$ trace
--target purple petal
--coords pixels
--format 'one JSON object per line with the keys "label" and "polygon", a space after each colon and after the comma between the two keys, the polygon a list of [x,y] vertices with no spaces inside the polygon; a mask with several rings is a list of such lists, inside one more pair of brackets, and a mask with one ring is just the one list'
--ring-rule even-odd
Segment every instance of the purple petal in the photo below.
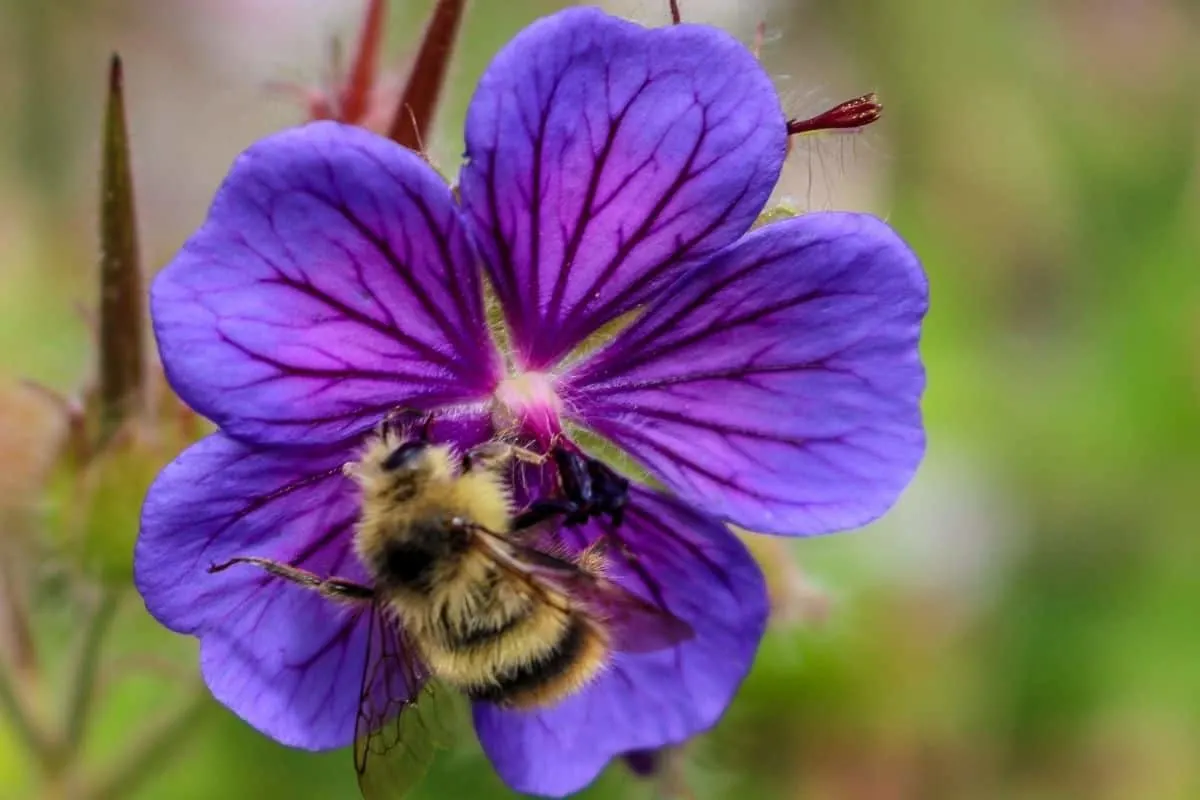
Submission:
{"label": "purple petal", "polygon": [[[720,718],[750,667],[767,620],[768,602],[762,575],[743,545],[723,525],[665,496],[642,488],[633,488],[628,518],[615,535],[637,556],[635,564],[613,564],[612,577],[648,599],[653,599],[694,627],[696,637],[673,648],[649,654],[617,654],[610,669],[585,690],[551,709],[535,712],[504,711],[487,704],[475,705],[475,723],[482,745],[505,781],[517,791],[558,797],[578,790],[593,780],[611,759],[627,752],[678,743],[711,727]],[[601,533],[595,523],[574,543],[578,548]]]}
{"label": "purple petal", "polygon": [[649,30],[589,8],[566,10],[531,25],[500,52],[486,72],[471,103],[466,123],[467,163],[461,175],[462,200],[477,229],[476,238],[511,325],[522,366],[531,370],[548,366],[598,328],[646,299],[658,286],[678,274],[686,260],[705,256],[734,241],[750,227],[776,182],[786,150],[786,125],[776,91],[755,58],[740,43],[713,27],[685,25]]}
{"label": "purple petal", "polygon": [[207,220],[154,282],[151,310],[161,353],[172,385],[189,404],[236,438],[273,443],[325,443],[362,431],[399,404],[426,407],[475,400],[491,393],[501,366],[488,335],[474,253],[448,186],[418,155],[361,129],[322,121],[262,139],[238,159],[215,198]]}
{"label": "purple petal", "polygon": [[927,304],[927,281],[914,254],[888,226],[869,215],[809,214],[763,228],[678,282],[632,326],[564,381],[573,386],[570,402],[580,421],[627,449],[684,499],[707,512],[757,531],[787,534],[818,534],[862,525],[886,511],[910,480],[925,450],[919,402],[925,381],[917,344]]}
{"label": "purple petal", "polygon": [[281,455],[279,451],[257,451],[217,433],[189,448],[160,475],[146,497],[135,557],[135,581],[150,613],[168,628],[200,637],[202,673],[214,696],[255,728],[284,744],[310,749],[339,747],[351,743],[367,644],[366,616],[247,565],[237,565],[219,574],[207,574],[207,566],[235,556],[257,556],[285,561],[324,576],[336,575],[360,582],[365,577],[352,551],[352,526],[358,510],[355,490],[339,469],[349,456],[344,450],[304,456]]}

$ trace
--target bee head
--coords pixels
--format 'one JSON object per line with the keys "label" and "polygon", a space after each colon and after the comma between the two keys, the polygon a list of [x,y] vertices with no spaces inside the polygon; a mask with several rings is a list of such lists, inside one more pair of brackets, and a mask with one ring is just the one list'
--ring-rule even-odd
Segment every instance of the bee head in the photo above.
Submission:
{"label": "bee head", "polygon": [[380,462],[380,466],[383,471],[391,473],[398,472],[411,472],[418,471],[425,461],[428,454],[429,444],[423,441],[410,441],[403,443],[396,447]]}
{"label": "bee head", "polygon": [[451,446],[431,443],[423,440],[415,440],[401,443],[391,447],[378,459],[378,473],[390,483],[398,481],[429,481],[444,482],[452,479],[456,473],[454,451]]}
{"label": "bee head", "polygon": [[442,482],[454,478],[453,451],[450,446],[419,440],[397,442],[386,435],[369,439],[359,460],[345,464],[342,470],[362,487],[365,497],[378,497],[395,498],[398,491],[402,494],[412,491],[418,486],[426,485],[429,481]]}

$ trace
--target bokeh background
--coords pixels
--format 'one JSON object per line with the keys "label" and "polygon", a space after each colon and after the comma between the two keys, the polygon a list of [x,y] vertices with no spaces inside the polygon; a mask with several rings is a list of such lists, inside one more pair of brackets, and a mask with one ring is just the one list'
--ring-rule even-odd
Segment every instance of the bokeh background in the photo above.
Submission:
{"label": "bokeh background", "polygon": [[[660,781],[646,784],[616,765],[584,796],[889,800],[893,798],[1200,798],[1200,170],[1200,16],[1188,0],[682,0],[687,19],[718,24],[749,42],[760,19],[768,23],[763,57],[791,114],[803,116],[873,88],[884,98],[885,119],[859,135],[806,138],[791,156],[780,195],[803,209],[852,208],[886,216],[921,254],[931,277],[932,308],[926,327],[928,458],[913,485],[889,517],[862,531],[787,544],[799,571],[775,571],[778,616],[739,698],[717,730],[669,757]],[[28,378],[69,394],[87,382],[94,360],[88,310],[96,306],[99,135],[109,51],[124,54],[143,259],[149,271],[164,263],[202,218],[213,190],[235,155],[255,139],[303,118],[301,105],[271,82],[320,83],[328,73],[332,39],[354,40],[361,0],[0,0],[0,544],[0,559],[37,554],[8,576],[0,607],[26,591],[32,599],[36,658],[11,625],[0,624],[0,648],[38,715],[58,714],[78,635],[96,598],[75,583],[77,547],[45,543],[46,519],[78,505],[73,494],[44,492],[41,476],[62,416],[17,381]],[[356,791],[348,752],[313,755],[289,751],[257,735],[197,690],[194,643],[158,628],[127,589],[103,648],[97,703],[80,758],[97,774],[114,767],[140,737],[160,745],[110,795],[123,798],[351,798]],[[431,151],[453,173],[470,89],[492,54],[528,21],[564,5],[546,0],[476,0],[469,12]],[[440,760],[417,797],[509,797],[472,743]],[[0,798],[85,797],[81,786],[38,784],[36,767],[0,711]],[[127,491],[96,510],[95,541],[118,573],[132,546],[140,477],[130,468]],[[385,61],[399,82],[431,6],[430,0],[392,0]],[[667,22],[666,0],[632,0],[609,8],[653,25]],[[178,707],[184,723],[167,732],[145,733]]]}

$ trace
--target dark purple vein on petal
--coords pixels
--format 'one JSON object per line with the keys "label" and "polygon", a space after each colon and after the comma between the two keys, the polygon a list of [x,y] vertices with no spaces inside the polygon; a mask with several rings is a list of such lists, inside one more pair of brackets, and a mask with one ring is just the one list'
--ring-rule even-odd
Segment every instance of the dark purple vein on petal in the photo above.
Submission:
{"label": "dark purple vein on petal", "polygon": [[[370,417],[377,414],[381,415],[396,408],[398,403],[392,399],[388,401],[369,405],[356,405],[343,412],[318,416],[306,415],[302,417],[283,417],[277,416],[263,417],[249,416],[244,418],[252,421],[285,425],[315,425],[353,420],[361,423],[364,430],[374,424]],[[418,400],[428,400],[439,395],[414,395],[404,399],[404,402],[416,404]]]}
{"label": "dark purple vein on petal", "polygon": [[[429,233],[433,236],[446,277],[450,279],[456,276],[455,263],[445,228],[436,217],[426,198],[392,172],[386,164],[377,158],[375,154],[364,153],[375,162],[381,171],[385,172],[395,180],[411,203],[417,208]],[[468,295],[458,287],[448,286],[448,293],[461,317],[465,321],[481,322],[477,308],[469,307]],[[435,317],[447,338],[453,342],[461,353],[471,352],[470,348],[474,343],[461,339],[462,331],[445,317]],[[477,298],[481,289],[472,270],[468,270],[465,276]],[[456,227],[461,226],[461,221],[451,218],[450,225]],[[426,295],[428,305],[441,308]],[[381,210],[376,210],[381,216],[380,225],[385,224]],[[424,305],[426,301],[418,298]]]}
{"label": "dark purple vein on petal", "polygon": [[[607,134],[599,153],[595,154],[581,209],[575,221],[574,229],[564,251],[562,261],[545,317],[553,327],[561,325],[562,306],[569,275],[587,230],[599,212],[594,206],[600,183],[618,136],[632,107],[653,82],[648,75],[620,111],[609,121]],[[626,175],[613,197],[636,176],[653,157],[653,151],[647,160]],[[664,131],[663,138],[668,134]]]}
{"label": "dark purple vein on petal", "polygon": [[372,302],[375,309],[383,318],[383,325],[392,330],[399,330],[398,321],[388,305],[384,303],[375,291],[369,286],[362,261],[342,242],[329,237],[329,244],[341,251],[347,263],[352,264],[355,276],[355,282]]}
{"label": "dark purple vein on petal", "polygon": [[734,479],[719,474],[695,459],[678,452],[662,444],[632,427],[620,426],[626,439],[640,442],[649,448],[657,452],[670,462],[687,467],[714,482],[731,490],[740,492],[756,500],[782,503],[797,506],[812,506],[812,503],[796,501],[791,495],[773,495],[760,492],[741,485]]}
{"label": "dark purple vein on petal", "polygon": [[[448,281],[456,276],[450,243],[424,198],[406,187],[406,192],[421,214],[434,238],[442,262],[446,267],[445,275]],[[469,297],[480,298],[481,292],[474,271],[468,271],[464,277],[468,285],[466,287],[447,285],[447,292],[460,316],[465,321],[470,321],[478,324],[482,322],[478,313],[478,303],[475,307],[470,305]],[[455,326],[446,331],[457,346],[460,354],[472,352],[471,347],[475,344],[460,338],[463,332]]]}
{"label": "dark purple vein on petal", "polygon": [[[362,222],[346,207],[340,203],[333,203],[326,198],[327,203],[366,240],[375,248],[410,291],[428,317],[436,323],[443,332],[450,333],[456,332],[438,304],[434,303],[419,280],[415,278],[410,267],[400,259],[389,242],[381,237]],[[318,199],[323,199],[315,193],[311,193]]]}
{"label": "dark purple vein on petal", "polygon": [[425,376],[414,373],[390,370],[345,369],[341,368],[327,369],[297,366],[283,362],[249,348],[228,338],[224,333],[219,333],[220,340],[249,358],[278,370],[280,375],[259,378],[236,387],[241,388],[264,385],[280,379],[285,375],[315,378],[342,379],[351,378],[388,383],[409,383],[426,380]]}
{"label": "dark purple vein on petal", "polygon": [[[454,364],[453,359],[437,350],[430,345],[404,332],[399,328],[388,325],[349,306],[315,287],[308,282],[289,277],[272,262],[242,237],[238,237],[239,244],[260,259],[277,277],[273,279],[262,278],[259,282],[269,285],[275,284],[298,292],[322,304],[349,320],[362,325],[448,368],[453,368]],[[368,287],[363,286],[364,291],[368,293],[377,305],[381,302]]]}
{"label": "dark purple vein on petal", "polygon": [[593,296],[599,293],[610,280],[632,251],[644,241],[645,237],[666,208],[686,183],[695,176],[691,174],[691,170],[709,134],[707,123],[707,110],[703,105],[698,103],[702,118],[702,129],[677,176],[663,193],[634,233],[621,246],[609,262],[600,272],[583,296]]}
{"label": "dark purple vein on petal", "polygon": [[607,320],[614,317],[618,309],[632,297],[636,297],[652,283],[660,277],[659,272],[663,266],[676,262],[681,262],[685,255],[720,226],[728,215],[748,194],[750,186],[747,184],[722,210],[713,220],[692,238],[685,240],[677,237],[676,245],[673,251],[651,268],[646,270],[634,280],[621,292],[614,295],[605,303],[592,311],[585,319],[581,318],[571,329],[572,335],[567,339],[574,341],[585,337],[593,326],[593,320]]}
{"label": "dark purple vein on petal", "polygon": [[511,307],[508,312],[509,321],[517,330],[518,340],[524,340],[524,326],[527,320],[527,311],[524,307],[524,296],[517,288],[516,270],[512,251],[508,241],[515,236],[515,228],[508,236],[504,232],[500,211],[497,186],[496,163],[497,149],[487,150],[486,157],[488,165],[486,182],[489,212],[492,220],[490,229],[499,262],[496,266],[497,292]]}
{"label": "dark purple vein on petal", "polygon": [[[795,373],[833,373],[854,379],[868,387],[872,386],[869,380],[851,370],[829,367],[824,358],[813,360],[773,365],[732,367],[724,370],[715,370],[699,373],[691,373],[639,381],[615,383],[607,387],[600,387],[595,395],[606,395],[614,391],[619,394],[650,389],[684,386],[688,384],[712,381],[723,381],[737,383],[751,383],[746,378],[756,376]],[[640,411],[644,406],[634,400],[622,401],[619,397],[614,400],[621,405],[634,406]]]}
{"label": "dark purple vein on petal", "polygon": [[[677,339],[658,342],[649,334],[638,338],[641,343],[655,342],[653,348],[647,347],[637,350],[639,354],[622,361],[619,366],[621,373],[627,373],[650,361],[660,361],[673,354],[704,341],[712,336],[711,329],[703,329]],[[785,300],[770,305],[757,308],[738,317],[721,320],[722,333],[729,333],[736,328],[766,321],[772,315],[837,295],[813,292],[800,298]],[[783,371],[791,367],[801,371],[816,368],[826,368],[826,363],[835,360],[846,351],[862,342],[855,341],[833,353],[814,359],[769,367],[756,367],[757,370]],[[599,381],[590,385],[596,390],[655,385],[655,381],[634,382],[626,383],[617,379],[607,386]],[[735,378],[742,369],[747,372],[754,371],[748,368],[730,367],[725,376]],[[674,380],[680,382],[691,380],[691,373],[683,373]],[[739,359],[752,366],[756,358]],[[695,380],[701,380],[706,376],[697,374]],[[769,347],[764,347],[758,355],[762,354]]]}
{"label": "dark purple vein on petal", "polygon": [[[758,500],[777,500],[796,507],[806,507],[840,505],[844,500],[833,500],[817,502],[807,499],[800,501],[753,491],[740,485],[736,480],[722,477],[702,466],[694,459],[679,453],[634,429],[621,426],[625,436],[642,442],[675,463],[687,466],[717,482]],[[852,429],[841,434],[815,437],[806,437],[801,441],[788,441],[777,438],[768,440],[802,453],[807,457],[817,461],[844,475],[858,478],[862,476],[847,469],[822,454],[811,445],[835,444],[843,448],[851,448],[881,460],[887,457],[850,439],[859,429]],[[753,454],[742,451],[747,463],[755,463]],[[742,438],[757,438],[746,434]]]}
{"label": "dark purple vein on petal", "polygon": [[644,525],[655,530],[655,537],[647,537],[652,542],[650,546],[669,556],[664,547],[656,542],[661,541],[672,541],[694,558],[696,562],[706,568],[713,578],[720,582],[731,596],[736,597],[736,591],[727,571],[693,541],[678,534],[675,530],[660,519],[642,511],[639,515]]}
{"label": "dark purple vein on petal", "polygon": [[[223,524],[219,526],[206,538],[204,546],[200,550],[195,561],[192,565],[192,569],[196,568],[215,540],[225,534],[231,527],[262,508],[295,492],[321,483],[332,476],[341,475],[341,465],[327,470],[301,478],[285,485],[269,493],[255,496],[244,506],[232,514]],[[226,467],[227,469],[252,455],[248,453]],[[274,531],[267,531],[263,535],[270,535]]]}
{"label": "dark purple vein on petal", "polygon": [[531,189],[531,196],[529,200],[530,238],[529,251],[530,265],[530,284],[528,294],[536,306],[540,295],[541,261],[541,222],[543,153],[550,114],[550,108],[562,82],[563,73],[559,72],[554,81],[548,98],[540,104],[541,108],[537,131],[533,138]]}
{"label": "dark purple vein on petal", "polygon": [[[722,290],[732,285],[753,271],[787,257],[783,255],[752,262],[715,282],[686,303],[637,332],[637,343],[655,342],[654,348],[633,348],[636,354],[622,360],[620,371],[626,372],[651,360],[658,360],[663,356],[677,351],[710,336],[712,332],[708,327],[687,336],[672,340],[666,338],[665,333],[676,329],[682,320],[705,305]],[[798,303],[804,302],[803,298],[787,298],[765,308],[761,314],[745,316],[731,320],[722,320],[722,329],[727,330],[745,323],[755,321],[777,311],[785,310]],[[610,370],[602,370],[596,377],[600,380]]]}

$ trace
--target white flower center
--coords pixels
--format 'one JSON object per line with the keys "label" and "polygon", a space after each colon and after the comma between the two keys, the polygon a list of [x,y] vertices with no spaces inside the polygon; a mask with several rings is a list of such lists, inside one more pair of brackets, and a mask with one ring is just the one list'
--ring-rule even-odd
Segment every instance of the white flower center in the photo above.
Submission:
{"label": "white flower center", "polygon": [[498,431],[521,430],[536,437],[545,444],[554,436],[561,431],[560,419],[563,408],[562,402],[555,388],[553,376],[538,372],[527,372],[510,377],[500,382],[495,391],[494,425]]}

